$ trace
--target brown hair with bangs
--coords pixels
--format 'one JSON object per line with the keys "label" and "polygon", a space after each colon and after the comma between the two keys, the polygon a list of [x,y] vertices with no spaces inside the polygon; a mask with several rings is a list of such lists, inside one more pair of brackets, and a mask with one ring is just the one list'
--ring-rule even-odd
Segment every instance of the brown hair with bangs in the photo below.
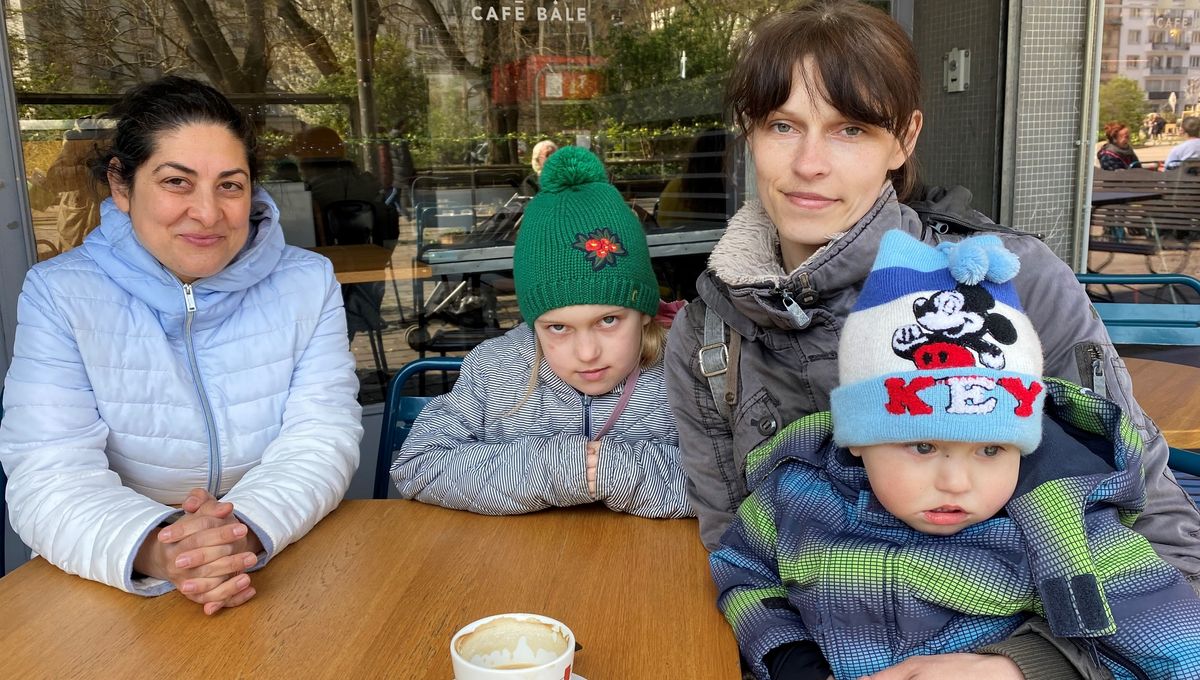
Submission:
{"label": "brown hair with bangs", "polygon": [[[743,38],[728,85],[726,97],[728,109],[744,136],[767,121],[768,117],[788,100],[794,86],[804,86],[852,121],[887,129],[904,145],[913,114],[920,109],[921,79],[913,45],[902,27],[885,12],[853,0],[818,0],[798,7],[774,13],[761,18]],[[906,200],[917,185],[915,160],[910,158],[889,176],[901,201]],[[822,82],[795,82],[802,63],[810,57]]]}

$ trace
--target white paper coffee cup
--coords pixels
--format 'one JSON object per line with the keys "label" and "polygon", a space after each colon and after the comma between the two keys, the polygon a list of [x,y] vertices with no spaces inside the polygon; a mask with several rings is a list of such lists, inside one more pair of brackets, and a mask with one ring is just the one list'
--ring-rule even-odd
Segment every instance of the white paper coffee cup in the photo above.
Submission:
{"label": "white paper coffee cup", "polygon": [[450,650],[455,680],[571,680],[575,645],[574,634],[566,625],[554,619],[540,615],[523,613],[510,613],[487,617],[469,624],[458,631],[451,640]]}

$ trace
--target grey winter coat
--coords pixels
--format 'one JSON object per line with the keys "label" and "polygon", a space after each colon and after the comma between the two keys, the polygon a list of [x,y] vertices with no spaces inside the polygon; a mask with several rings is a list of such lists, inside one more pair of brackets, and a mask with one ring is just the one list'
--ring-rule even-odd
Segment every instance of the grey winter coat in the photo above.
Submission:
{"label": "grey winter coat", "polygon": [[[750,201],[733,217],[697,283],[700,303],[686,306],[675,320],[666,353],[668,395],[679,426],[681,455],[689,479],[688,494],[699,518],[703,543],[713,550],[746,495],[745,456],[786,424],[811,413],[829,409],[829,394],[837,384],[838,334],[874,261],[880,239],[887,230],[899,228],[931,244],[947,237],[923,226],[915,212],[898,202],[890,185],[863,218],[789,274],[783,270],[776,229],[758,201]],[[1134,528],[1147,537],[1161,556],[1182,571],[1194,587],[1200,586],[1200,514],[1166,467],[1168,449],[1158,429],[1134,402],[1129,375],[1071,269],[1040,241],[1031,235],[999,233],[1007,248],[1019,256],[1022,268],[1014,283],[1045,350],[1045,374],[1095,389],[1124,407],[1147,443],[1144,462],[1148,503]],[[732,425],[718,412],[707,381],[701,373],[697,353],[703,343],[704,305],[710,306],[742,339],[737,364],[737,400],[732,410]],[[789,299],[804,312],[793,316],[784,305]]]}

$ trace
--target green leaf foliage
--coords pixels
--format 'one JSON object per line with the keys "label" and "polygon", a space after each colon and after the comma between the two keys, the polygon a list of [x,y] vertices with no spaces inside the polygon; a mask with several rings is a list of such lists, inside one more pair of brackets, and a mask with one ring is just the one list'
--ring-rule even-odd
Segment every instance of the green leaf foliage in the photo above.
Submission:
{"label": "green leaf foliage", "polygon": [[1140,130],[1147,105],[1147,97],[1134,80],[1123,77],[1116,77],[1102,84],[1099,93],[1099,124],[1102,130],[1105,124],[1116,121],[1127,125],[1133,133]]}

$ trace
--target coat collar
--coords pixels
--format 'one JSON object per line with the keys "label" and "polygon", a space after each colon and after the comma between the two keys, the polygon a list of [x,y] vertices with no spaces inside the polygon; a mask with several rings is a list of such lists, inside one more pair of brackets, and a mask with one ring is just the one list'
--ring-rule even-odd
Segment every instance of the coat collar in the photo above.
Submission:
{"label": "coat collar", "polygon": [[920,239],[923,230],[916,212],[898,202],[893,186],[886,184],[870,210],[845,232],[837,235],[791,272],[784,271],[776,228],[759,201],[748,201],[730,220],[726,231],[709,257],[709,267],[698,282],[698,290],[705,302],[745,337],[753,337],[755,326],[793,330],[807,325],[786,310],[783,300],[785,292],[804,309],[815,307],[851,288],[857,289],[870,271],[883,234],[890,229],[902,229]]}
{"label": "coat collar", "polygon": [[[181,282],[146,250],[137,238],[128,214],[120,210],[110,198],[101,204],[101,226],[86,238],[83,247],[88,255],[129,295],[144,302],[161,313],[169,315],[183,315],[184,303]],[[225,311],[223,303],[232,294],[240,293],[266,278],[275,268],[281,258],[285,244],[277,207],[265,190],[258,188],[253,194],[250,218],[251,236],[246,245],[230,264],[213,276],[196,281],[193,286],[200,315],[207,316],[208,312]]]}

